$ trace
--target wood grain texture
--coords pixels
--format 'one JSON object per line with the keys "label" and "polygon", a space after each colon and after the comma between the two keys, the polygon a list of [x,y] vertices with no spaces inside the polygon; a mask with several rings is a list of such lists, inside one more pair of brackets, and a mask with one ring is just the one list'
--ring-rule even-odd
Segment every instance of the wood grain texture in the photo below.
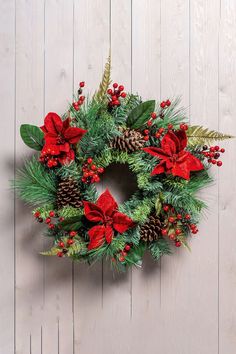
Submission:
{"label": "wood grain texture", "polygon": [[[236,209],[235,196],[236,161],[235,154],[236,143],[232,141],[223,144],[226,148],[222,169],[211,169],[217,183],[200,193],[210,206],[200,225],[200,233],[190,241],[192,254],[182,249],[156,263],[145,256],[143,269],[131,269],[126,275],[112,276],[109,265],[104,262],[90,267],[55,258],[43,258],[38,252],[48,247],[50,242],[42,237],[43,228],[33,222],[30,209],[18,201],[14,204],[14,195],[9,193],[8,180],[14,178],[14,164],[20,168],[23,156],[30,156],[31,152],[22,142],[18,134],[20,123],[41,124],[44,116],[48,111],[64,112],[80,81],[86,81],[85,94],[92,94],[99,84],[110,48],[112,56],[112,79],[145,98],[165,99],[180,95],[192,123],[206,126],[236,135],[235,111],[236,87],[236,5],[234,0],[221,1],[201,0],[92,0],[26,0],[12,1],[0,0],[0,67],[2,115],[1,144],[1,211],[0,216],[2,235],[6,244],[0,259],[0,280],[3,285],[0,292],[0,353],[7,354],[132,354],[155,353],[172,354],[234,354],[236,345],[236,285],[235,278],[236,270],[234,219]],[[118,202],[126,198],[130,186],[122,187],[123,172],[119,171],[120,180],[114,186],[112,174],[108,175],[99,187],[99,193],[107,186],[112,189]]]}

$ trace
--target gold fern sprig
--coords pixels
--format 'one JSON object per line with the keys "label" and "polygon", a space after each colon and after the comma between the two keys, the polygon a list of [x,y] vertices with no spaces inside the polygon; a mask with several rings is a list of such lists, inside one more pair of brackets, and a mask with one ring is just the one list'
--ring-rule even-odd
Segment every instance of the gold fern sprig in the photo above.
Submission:
{"label": "gold fern sprig", "polygon": [[220,141],[232,138],[234,138],[234,137],[228,134],[223,134],[223,133],[212,130],[210,130],[201,126],[189,126],[188,131],[187,129],[188,142],[188,146],[193,147],[198,145],[202,145],[206,144],[209,145],[215,141],[219,140]]}
{"label": "gold fern sprig", "polygon": [[104,69],[104,70],[101,83],[100,83],[98,91],[94,93],[93,99],[97,102],[103,102],[104,98],[106,97],[106,93],[109,86],[111,82],[111,56],[110,52]]}

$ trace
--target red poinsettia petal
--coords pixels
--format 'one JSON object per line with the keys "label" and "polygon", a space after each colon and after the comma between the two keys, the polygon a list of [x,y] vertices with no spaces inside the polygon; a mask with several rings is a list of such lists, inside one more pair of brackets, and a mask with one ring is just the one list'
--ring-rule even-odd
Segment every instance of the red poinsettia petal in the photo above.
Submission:
{"label": "red poinsettia petal", "polygon": [[171,172],[174,176],[178,176],[185,179],[189,180],[190,176],[190,169],[189,169],[187,161],[186,161],[179,163],[175,163],[171,171]]}
{"label": "red poinsettia petal", "polygon": [[179,130],[175,132],[175,134],[179,141],[179,150],[176,152],[178,152],[185,149],[187,145],[187,136],[185,131],[183,130]]}
{"label": "red poinsettia petal", "polygon": [[126,215],[122,213],[118,212],[115,212],[113,216],[113,225],[114,229],[120,233],[124,233],[127,230],[135,225],[135,224],[132,219],[131,219]]}
{"label": "red poinsettia petal", "polygon": [[41,126],[40,129],[46,134],[48,132],[45,126]]}
{"label": "red poinsettia petal", "polygon": [[161,142],[161,147],[163,151],[167,154],[171,156],[171,155],[176,154],[177,150],[178,152],[180,148],[179,140],[175,134],[171,131],[169,131],[169,132],[165,134]]}
{"label": "red poinsettia petal", "polygon": [[111,216],[114,211],[118,208],[118,206],[115,200],[107,188],[106,191],[100,195],[97,202],[97,206],[100,207],[104,214],[108,216]]}
{"label": "red poinsettia petal", "polygon": [[72,144],[74,144],[78,142],[83,136],[87,131],[80,128],[72,127],[68,127],[64,132],[64,136],[67,141]]}
{"label": "red poinsettia petal", "polygon": [[47,132],[52,134],[57,135],[62,131],[63,127],[63,123],[60,117],[56,113],[52,112],[48,113],[44,120],[44,127],[46,128]]}
{"label": "red poinsettia petal", "polygon": [[46,144],[49,145],[47,144],[52,145],[56,145],[57,143],[57,136],[53,135],[49,133],[45,133],[44,138]]}
{"label": "red poinsettia petal", "polygon": [[147,153],[148,153],[153,156],[160,158],[165,159],[169,158],[167,153],[163,150],[159,148],[155,147],[146,147],[148,148],[143,148],[143,150]]}
{"label": "red poinsettia petal", "polygon": [[88,246],[89,251],[90,250],[96,248],[97,248],[103,244],[105,240],[105,226],[103,225],[97,225],[93,227],[88,231],[89,239],[90,237],[90,242]]}
{"label": "red poinsettia petal", "polygon": [[69,117],[67,118],[63,121],[63,131],[64,131],[69,128],[71,119]]}
{"label": "red poinsettia petal", "polygon": [[106,226],[105,229],[105,238],[107,242],[108,243],[110,244],[112,240],[113,236],[113,230],[111,226]]}
{"label": "red poinsettia petal", "polygon": [[189,152],[186,152],[187,154],[186,160],[190,171],[196,171],[203,170],[204,168],[204,166],[201,161]]}
{"label": "red poinsettia petal", "polygon": [[165,166],[165,162],[163,161],[155,167],[151,173],[151,175],[154,175],[164,173],[166,170],[164,164]]}
{"label": "red poinsettia petal", "polygon": [[93,222],[97,222],[104,221],[104,216],[102,211],[100,207],[95,204],[90,202],[84,201],[84,211],[85,217],[89,220]]}
{"label": "red poinsettia petal", "polygon": [[66,142],[66,143],[58,145],[60,147],[60,151],[68,153],[71,151],[70,144]]}

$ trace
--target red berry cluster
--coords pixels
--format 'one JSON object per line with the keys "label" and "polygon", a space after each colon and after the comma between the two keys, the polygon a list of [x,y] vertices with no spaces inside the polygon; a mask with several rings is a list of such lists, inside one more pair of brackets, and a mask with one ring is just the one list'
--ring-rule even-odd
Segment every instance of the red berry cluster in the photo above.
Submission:
{"label": "red berry cluster", "polygon": [[186,131],[188,130],[188,125],[184,123],[181,123],[180,125],[180,129]]}
{"label": "red berry cluster", "polygon": [[182,214],[176,212],[172,205],[168,205],[167,204],[163,206],[163,211],[164,211],[166,215],[165,222],[165,227],[161,230],[162,236],[168,236],[170,240],[174,241],[176,247],[180,247],[182,243],[181,242],[178,238],[178,236],[182,235],[182,231],[181,224],[184,226],[188,226],[189,230],[195,235],[198,231],[197,227],[195,224],[191,223],[191,215],[189,214],[182,215]]}
{"label": "red berry cluster", "polygon": [[149,139],[149,133],[150,133],[149,129],[152,125],[153,123],[153,119],[154,121],[157,117],[157,114],[154,112],[153,111],[150,115],[150,119],[147,122],[147,129],[146,129],[143,131],[144,135],[143,139],[146,141],[150,140]]}
{"label": "red berry cluster", "polygon": [[47,165],[47,167],[52,168],[57,166],[59,162],[57,156],[55,156],[55,151],[53,150],[49,147],[50,148],[45,149],[42,151],[41,152],[41,156],[40,154],[39,160],[40,162]]}
{"label": "red berry cluster", "polygon": [[79,110],[81,105],[84,103],[85,98],[86,97],[82,95],[82,89],[85,85],[85,82],[80,82],[79,85],[80,87],[78,91],[78,100],[79,101],[73,102],[72,106],[73,104],[73,108],[77,111]]}
{"label": "red berry cluster", "polygon": [[77,236],[77,232],[75,231],[70,231],[67,238],[66,242],[62,241],[63,240],[58,241],[58,247],[62,249],[62,250],[57,253],[58,258],[59,257],[63,257],[68,251],[68,249],[73,243],[74,245],[74,237]]}
{"label": "red berry cluster", "polygon": [[100,179],[99,175],[103,173],[104,172],[104,168],[102,167],[97,167],[93,162],[93,160],[90,156],[87,160],[87,163],[84,164],[82,169],[83,173],[82,182],[87,183],[85,184],[92,183],[97,183],[101,180]]}
{"label": "red berry cluster", "polygon": [[125,260],[125,256],[126,258],[127,254],[130,250],[131,246],[130,244],[126,244],[123,250],[121,252],[120,250],[119,259],[120,262],[124,262]]}
{"label": "red berry cluster", "polygon": [[160,139],[163,134],[165,133],[165,130],[162,126],[161,129],[160,127],[156,133],[155,132],[155,137],[158,139]]}
{"label": "red berry cluster", "polygon": [[160,104],[160,106],[163,110],[164,109],[170,106],[171,104],[171,102],[168,98],[166,101],[162,101]]}
{"label": "red berry cluster", "polygon": [[[220,154],[225,152],[225,149],[218,146],[213,146],[209,147],[206,145],[204,145],[201,152],[207,159],[208,157],[208,162],[214,165],[217,165],[218,167],[222,166],[222,161],[220,161],[218,160],[220,157],[222,155]],[[216,161],[217,159],[218,161]]]}
{"label": "red berry cluster", "polygon": [[[38,222],[43,223],[41,222],[45,222],[47,224],[49,229],[54,229],[55,227],[55,222],[54,224],[52,218],[56,218],[57,216],[55,212],[56,211],[51,210],[46,217],[47,218],[42,218],[41,215],[40,211],[36,211],[34,214],[34,216]],[[59,220],[61,221],[60,218]]]}
{"label": "red berry cluster", "polygon": [[120,106],[120,97],[123,98],[127,97],[126,96],[126,94],[124,91],[124,86],[122,85],[118,85],[118,83],[114,83],[113,85],[113,89],[109,88],[107,91],[107,93],[110,97],[109,96],[109,101],[108,105],[111,109],[112,108],[116,106]]}

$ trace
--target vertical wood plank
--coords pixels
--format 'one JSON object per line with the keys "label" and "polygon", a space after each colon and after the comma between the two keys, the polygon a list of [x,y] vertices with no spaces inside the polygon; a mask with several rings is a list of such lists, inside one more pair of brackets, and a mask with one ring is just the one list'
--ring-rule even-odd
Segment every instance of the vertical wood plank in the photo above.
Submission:
{"label": "vertical wood plank", "polygon": [[[133,93],[137,93],[141,95],[143,99],[155,99],[158,103],[161,93],[160,87],[161,53],[161,1],[156,1],[152,0],[146,1],[139,1],[133,0],[132,13],[132,85]],[[160,342],[161,318],[160,296],[161,286],[161,282],[160,262],[153,262],[149,254],[144,258],[142,270],[133,268],[132,273],[132,330],[134,347],[129,353],[158,352],[162,345],[156,342]]]}
{"label": "vertical wood plank", "polygon": [[[38,252],[42,250],[43,245],[41,235],[42,229],[35,224],[32,217],[30,208],[23,207],[23,203],[17,200],[16,209],[16,225],[15,229],[16,239],[16,312],[15,316],[16,338],[16,352],[21,354],[33,352],[34,354],[41,353],[41,312],[43,304],[43,264]],[[44,75],[43,58],[43,27],[44,19],[43,4],[36,1],[29,2],[25,1],[16,2],[16,143],[16,157],[17,167],[21,166],[23,156],[29,156],[33,153],[22,143],[19,133],[20,124],[27,123],[40,124],[43,113],[43,79]]]}
{"label": "vertical wood plank", "polygon": [[[235,282],[236,256],[235,231],[234,222],[236,206],[235,198],[236,194],[235,180],[236,172],[236,159],[235,155],[236,147],[235,139],[224,144],[226,151],[223,161],[223,168],[219,172],[220,179],[219,188],[219,354],[225,353],[232,354],[235,352],[236,342],[236,334],[235,330],[236,324],[236,301]],[[236,5],[235,1],[230,0],[226,2],[221,2],[221,15],[219,45],[219,125],[220,131],[227,131],[236,136],[236,126],[235,122],[236,112],[235,104],[236,94],[236,83],[235,79],[236,75]]]}
{"label": "vertical wood plank", "polygon": [[[109,42],[110,26],[110,0],[94,0],[96,1],[75,0],[74,5],[74,91],[78,90],[78,83],[84,80],[86,83],[84,93],[91,96],[98,87],[101,80],[104,67],[109,51],[110,41]],[[104,336],[102,315],[103,295],[103,281],[102,264],[98,263],[90,267],[85,264],[79,264],[75,263],[74,268],[74,353],[84,354],[98,352],[104,352],[103,348],[104,344]]]}
{"label": "vertical wood plank", "polygon": [[[45,102],[45,113],[52,111],[62,114],[66,111],[68,102],[71,98],[71,94],[73,83],[73,1],[59,0],[60,1],[52,0],[45,2]],[[43,354],[54,354],[73,353],[73,291],[72,268],[72,262],[67,259],[58,259],[49,257],[44,259],[44,313],[43,336]]]}
{"label": "vertical wood plank", "polygon": [[9,180],[14,180],[14,141],[15,127],[14,123],[15,111],[14,102],[15,104],[15,5],[14,1],[0,1],[0,36],[1,40],[0,51],[0,82],[2,83],[0,88],[1,106],[1,128],[0,132],[1,150],[1,179],[0,192],[1,196],[0,205],[0,220],[2,240],[5,246],[0,259],[0,281],[2,285],[2,289],[0,293],[1,312],[0,329],[0,352],[7,354],[12,354],[14,350],[14,196],[9,189]]}

